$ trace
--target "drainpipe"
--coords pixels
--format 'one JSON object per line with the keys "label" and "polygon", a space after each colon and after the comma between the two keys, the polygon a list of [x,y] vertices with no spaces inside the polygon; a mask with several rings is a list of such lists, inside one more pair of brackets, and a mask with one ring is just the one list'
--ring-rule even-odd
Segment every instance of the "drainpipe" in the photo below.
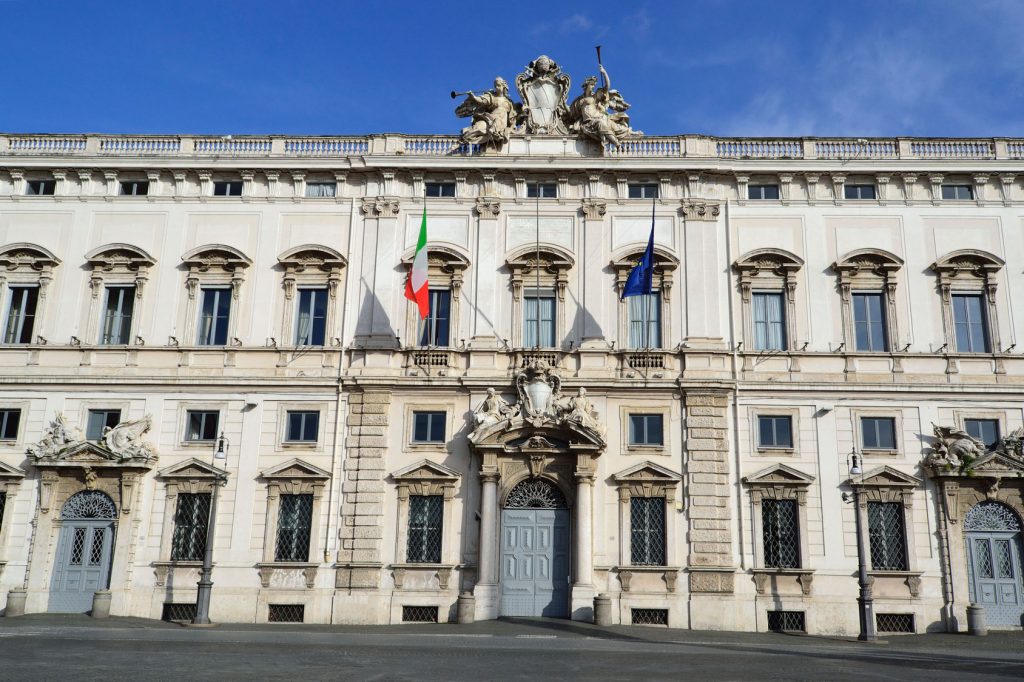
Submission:
{"label": "drainpipe", "polygon": [[[730,201],[726,198],[725,205],[725,241],[728,313],[729,319],[729,340],[733,388],[731,404],[733,427],[732,443],[737,479],[739,481],[741,458],[739,442],[738,386],[739,382],[738,371],[738,354],[735,328],[733,290],[734,289],[731,270],[732,256],[731,242]],[[737,484],[737,497],[736,501],[737,519],[737,536],[740,568],[745,568],[745,555],[743,547],[743,535],[741,531],[743,519],[742,487]]]}

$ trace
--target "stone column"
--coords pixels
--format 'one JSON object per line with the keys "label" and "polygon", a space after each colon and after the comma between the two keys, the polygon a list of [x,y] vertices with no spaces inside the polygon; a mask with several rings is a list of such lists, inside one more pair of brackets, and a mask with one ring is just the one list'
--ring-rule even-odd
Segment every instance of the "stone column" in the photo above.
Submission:
{"label": "stone column", "polygon": [[583,257],[579,266],[582,270],[581,282],[582,288],[582,324],[580,328],[582,348],[595,348],[603,351],[607,349],[606,336],[609,336],[594,315],[605,309],[605,302],[607,286],[604,277],[603,266],[607,265],[604,249],[604,220],[607,210],[607,201],[595,198],[584,198],[580,206],[583,216],[581,247]]}
{"label": "stone column", "polygon": [[593,551],[592,530],[593,526],[592,501],[593,494],[594,472],[589,470],[576,470],[577,488],[575,515],[575,545],[574,549],[575,569],[575,582],[572,587],[571,606],[571,619],[592,622],[594,618],[593,609],[595,593],[593,582]]}
{"label": "stone column", "polygon": [[470,332],[471,343],[474,348],[496,348],[498,344],[498,334],[496,330],[501,309],[499,302],[499,290],[505,291],[494,274],[501,265],[500,255],[504,250],[498,244],[501,203],[499,198],[491,196],[477,197],[475,207],[478,217],[477,248],[471,306],[473,313]]}
{"label": "stone column", "polygon": [[497,528],[497,487],[498,473],[494,471],[482,471],[480,475],[482,486],[478,578],[477,584],[492,585],[496,584],[494,547]]}

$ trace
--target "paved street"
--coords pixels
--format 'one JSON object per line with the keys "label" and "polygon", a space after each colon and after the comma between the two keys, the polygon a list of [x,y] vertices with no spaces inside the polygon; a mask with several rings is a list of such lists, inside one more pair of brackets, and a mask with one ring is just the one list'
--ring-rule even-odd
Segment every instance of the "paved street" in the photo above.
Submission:
{"label": "paved street", "polygon": [[561,621],[538,619],[479,623],[466,626],[432,625],[361,627],[246,625],[223,625],[206,630],[136,619],[93,620],[83,616],[38,615],[0,621],[0,678],[7,680],[130,680],[209,679],[290,680],[458,680],[581,679],[638,680],[673,679],[714,680],[1024,680],[1024,637],[1019,633],[995,633],[984,639],[951,634],[893,637],[879,644],[867,645],[845,640],[771,634],[696,632],[630,627],[603,628]]}

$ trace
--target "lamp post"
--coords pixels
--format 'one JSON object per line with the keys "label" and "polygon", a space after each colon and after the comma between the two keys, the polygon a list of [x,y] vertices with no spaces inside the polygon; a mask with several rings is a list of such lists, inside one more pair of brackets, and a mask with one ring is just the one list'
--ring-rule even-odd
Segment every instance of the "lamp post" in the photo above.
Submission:
{"label": "lamp post", "polygon": [[853,450],[848,457],[849,471],[851,477],[852,495],[848,493],[843,494],[844,501],[852,501],[854,505],[856,539],[857,543],[859,594],[857,601],[859,613],[860,629],[858,641],[877,641],[876,627],[873,608],[873,597],[871,580],[868,575],[867,560],[860,508],[861,497],[863,493],[859,486],[853,483],[853,477],[862,475],[861,456]]}
{"label": "lamp post", "polygon": [[[219,487],[226,481],[226,477],[216,474],[214,479],[207,528],[205,548],[197,594],[196,613],[191,625],[212,625],[209,616],[209,607],[213,583],[211,578],[215,527]],[[213,463],[216,467],[216,460],[223,460],[226,466],[227,451],[229,442],[222,432],[216,441]]]}

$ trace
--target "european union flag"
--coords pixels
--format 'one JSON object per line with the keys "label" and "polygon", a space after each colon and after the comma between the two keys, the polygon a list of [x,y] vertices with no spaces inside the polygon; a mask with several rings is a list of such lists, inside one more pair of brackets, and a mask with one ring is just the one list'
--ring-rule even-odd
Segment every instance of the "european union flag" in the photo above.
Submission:
{"label": "european union flag", "polygon": [[652,294],[654,267],[653,249],[654,243],[654,222],[652,217],[652,226],[647,247],[641,259],[629,274],[622,291],[622,298]]}

